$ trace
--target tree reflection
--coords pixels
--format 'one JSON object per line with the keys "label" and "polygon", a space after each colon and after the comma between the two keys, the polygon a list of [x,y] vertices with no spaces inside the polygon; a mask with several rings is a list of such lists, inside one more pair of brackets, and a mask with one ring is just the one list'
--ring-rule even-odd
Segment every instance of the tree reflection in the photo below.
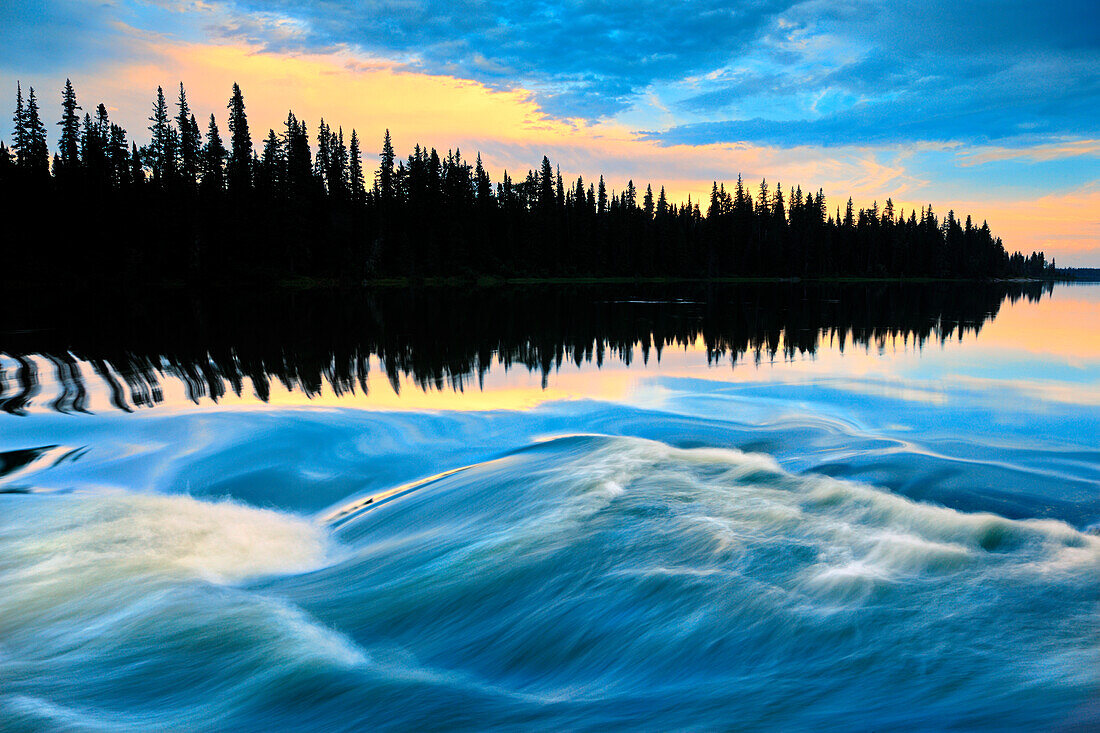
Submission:
{"label": "tree reflection", "polygon": [[5,310],[0,331],[0,410],[23,415],[41,390],[41,369],[48,363],[58,387],[48,407],[67,414],[88,411],[89,380],[99,380],[115,409],[131,411],[163,402],[165,380],[180,380],[191,402],[213,401],[251,389],[260,400],[269,400],[272,382],[312,398],[327,387],[337,395],[367,391],[370,357],[376,357],[395,391],[408,379],[424,390],[479,388],[490,369],[520,367],[541,373],[543,386],[565,361],[577,364],[659,359],[664,349],[703,344],[710,363],[791,359],[830,346],[842,351],[851,345],[878,348],[897,342],[917,347],[977,333],[1008,298],[1037,300],[1053,286],[1039,283],[897,284],[769,284],[753,285],[538,287],[522,289],[388,289],[348,292],[332,290],[192,294],[184,291],[28,299]]}

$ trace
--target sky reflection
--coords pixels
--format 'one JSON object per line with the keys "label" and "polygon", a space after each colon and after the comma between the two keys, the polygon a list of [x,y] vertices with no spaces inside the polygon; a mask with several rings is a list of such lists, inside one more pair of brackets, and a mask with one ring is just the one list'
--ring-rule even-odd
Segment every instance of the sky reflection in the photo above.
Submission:
{"label": "sky reflection", "polygon": [[[856,337],[854,328],[841,332],[818,330],[811,339],[782,330],[760,335],[755,347],[744,354],[717,353],[701,332],[691,342],[647,347],[640,343],[619,344],[601,359],[575,361],[568,356],[533,369],[535,364],[510,363],[492,344],[483,345],[478,374],[428,378],[417,370],[415,353],[404,371],[393,369],[394,356],[364,355],[356,377],[337,386],[329,379],[310,380],[311,389],[285,377],[269,379],[261,391],[248,375],[222,379],[200,365],[194,367],[221,390],[173,376],[181,374],[167,353],[149,362],[160,379],[130,384],[130,404],[155,403],[158,409],[251,409],[259,407],[350,408],[380,410],[526,410],[541,404],[566,400],[596,400],[659,408],[675,401],[677,392],[668,385],[684,379],[753,386],[765,391],[769,385],[819,385],[855,395],[942,406],[960,398],[1000,400],[1007,396],[1033,407],[1044,403],[1100,405],[1100,286],[1059,286],[1039,299],[1006,300],[992,318],[963,333],[946,313],[941,327],[946,334],[923,341],[905,331]],[[121,386],[127,381],[116,363],[69,360],[9,352],[0,356],[6,388],[1,397],[12,399],[21,358],[37,373],[37,382],[27,407],[32,410],[59,409],[67,399],[59,373],[70,374],[88,387],[82,408],[94,412],[112,409],[107,373]],[[645,332],[646,307],[658,307],[658,303],[632,302],[629,319],[642,318],[640,334]]]}

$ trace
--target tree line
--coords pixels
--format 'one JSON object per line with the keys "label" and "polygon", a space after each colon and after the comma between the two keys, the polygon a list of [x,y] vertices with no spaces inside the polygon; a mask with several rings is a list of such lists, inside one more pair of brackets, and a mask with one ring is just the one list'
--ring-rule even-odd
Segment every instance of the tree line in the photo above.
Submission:
{"label": "tree line", "polygon": [[365,162],[360,137],[320,121],[314,131],[291,111],[279,131],[271,129],[254,144],[241,88],[233,84],[224,136],[213,113],[202,130],[181,83],[174,103],[158,88],[143,146],[110,119],[104,103],[84,111],[69,80],[61,91],[58,145],[51,158],[45,123],[34,89],[17,84],[11,143],[0,142],[0,194],[10,207],[1,251],[7,279],[269,282],[298,277],[331,278],[355,282],[369,279],[459,277],[818,277],[962,278],[1053,277],[1055,264],[1041,252],[1009,254],[988,226],[949,212],[942,219],[930,205],[905,213],[891,201],[856,210],[851,200],[833,210],[822,192],[774,184],[714,183],[708,202],[670,202],[664,190],[628,182],[622,191],[610,190],[605,181],[566,180],[546,156],[538,168],[494,182],[477,155],[473,165],[456,149],[445,154],[417,145],[405,159],[397,158],[387,129],[376,166]]}

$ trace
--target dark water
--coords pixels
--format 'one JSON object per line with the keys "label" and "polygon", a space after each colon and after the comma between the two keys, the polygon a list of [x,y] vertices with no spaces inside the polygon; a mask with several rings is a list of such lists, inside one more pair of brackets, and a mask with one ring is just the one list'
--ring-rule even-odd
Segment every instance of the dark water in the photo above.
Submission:
{"label": "dark water", "polygon": [[762,285],[223,295],[182,293],[25,299],[0,318],[0,730],[473,728],[600,729],[1095,729],[1100,715],[1100,287],[1013,285]]}

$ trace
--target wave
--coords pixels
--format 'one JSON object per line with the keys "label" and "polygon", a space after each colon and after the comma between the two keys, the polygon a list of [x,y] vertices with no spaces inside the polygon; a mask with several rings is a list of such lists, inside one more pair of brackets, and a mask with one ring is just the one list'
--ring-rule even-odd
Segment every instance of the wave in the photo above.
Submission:
{"label": "wave", "polygon": [[681,448],[638,438],[576,435],[551,439],[487,461],[343,502],[313,519],[226,502],[203,502],[186,496],[86,495],[0,497],[0,584],[0,727],[118,729],[158,727],[229,728],[652,727],[711,727],[717,719],[748,727],[821,728],[845,719],[853,727],[1034,727],[1087,703],[1099,683],[1100,538],[1054,520],[1019,520],[916,502],[870,485],[785,471],[771,456],[717,448]]}
{"label": "wave", "polygon": [[264,578],[312,572],[335,559],[337,550],[326,530],[309,519],[226,501],[206,502],[188,496],[118,494],[4,497],[0,517],[0,659],[0,729],[141,730],[171,724],[207,726],[210,721],[234,715],[238,706],[266,686],[278,689],[309,670],[354,668],[367,662],[367,656],[349,638],[320,622],[291,601],[264,590]]}
{"label": "wave", "polygon": [[[380,638],[519,694],[571,700],[575,710],[615,706],[624,721],[685,725],[695,718],[673,702],[687,699],[750,724],[821,725],[822,699],[833,713],[935,727],[959,711],[1002,723],[1043,719],[1051,699],[1080,697],[1100,683],[1100,649],[1088,635],[1100,630],[1100,539],[1055,520],[1019,520],[916,502],[875,487],[826,477],[788,473],[769,456],[724,449],[688,448],[626,437],[569,436],[440,478],[347,517],[336,534],[354,548],[354,557],[326,572],[348,584],[332,602],[368,637]],[[948,695],[919,670],[937,669],[957,683],[957,691]]]}
{"label": "wave", "polygon": [[299,572],[315,568],[325,560],[331,546],[324,532],[308,520],[283,513],[251,507],[229,501],[205,502],[183,495],[173,496],[120,493],[97,496],[66,496],[8,501],[5,510],[8,518],[0,526],[0,542],[6,550],[0,561],[0,577],[18,585],[21,578],[34,578],[36,585],[74,586],[74,582],[100,584],[117,578],[130,579],[136,576],[194,578],[226,584],[263,574]]}

